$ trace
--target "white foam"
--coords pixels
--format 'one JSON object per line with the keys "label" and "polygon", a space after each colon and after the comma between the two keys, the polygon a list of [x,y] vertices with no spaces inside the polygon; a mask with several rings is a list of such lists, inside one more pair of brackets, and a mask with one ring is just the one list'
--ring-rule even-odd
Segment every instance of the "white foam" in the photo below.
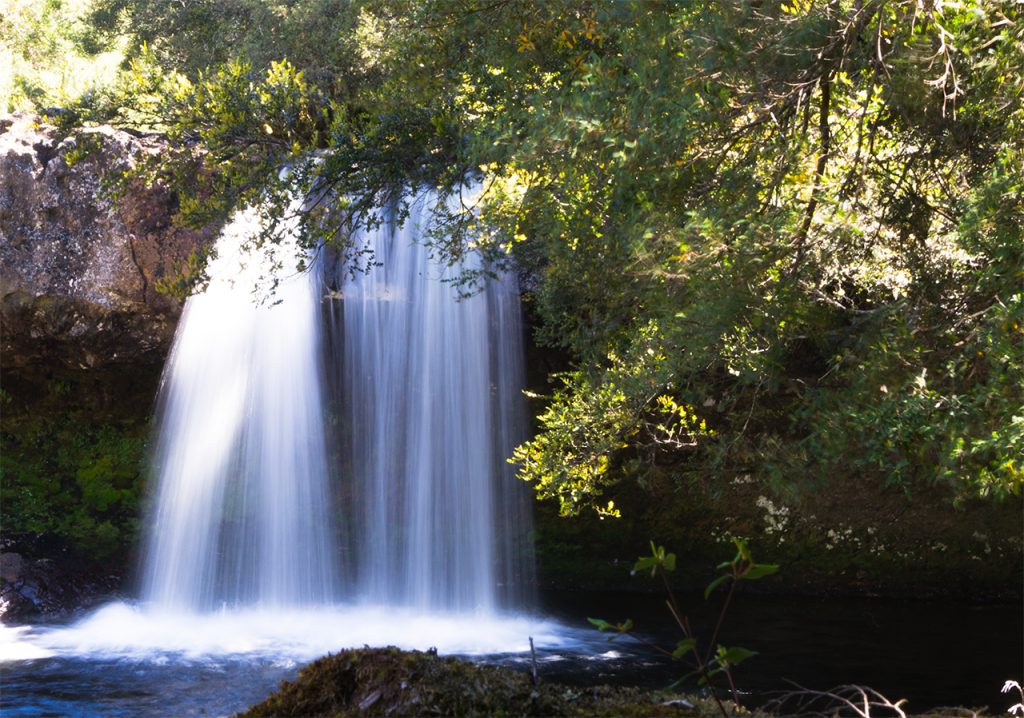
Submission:
{"label": "white foam", "polygon": [[531,635],[539,649],[563,649],[580,643],[573,631],[553,621],[529,615],[424,613],[381,606],[338,606],[304,610],[233,610],[201,614],[160,611],[132,604],[116,603],[107,605],[72,626],[40,627],[17,634],[17,648],[7,660],[19,660],[53,655],[104,658],[122,658],[153,661],[213,659],[219,657],[249,655],[272,659],[278,662],[305,661],[347,648],[393,645],[405,649],[425,650],[435,648],[442,654],[487,655],[528,651]]}
{"label": "white foam", "polygon": [[27,626],[11,627],[0,624],[0,663],[5,662],[31,660],[49,657],[52,652],[36,644],[31,634],[32,629]]}

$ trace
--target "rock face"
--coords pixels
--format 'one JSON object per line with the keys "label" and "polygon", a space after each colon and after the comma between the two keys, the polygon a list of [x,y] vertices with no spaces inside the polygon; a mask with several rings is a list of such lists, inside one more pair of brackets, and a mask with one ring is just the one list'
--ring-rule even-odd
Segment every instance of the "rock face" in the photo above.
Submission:
{"label": "rock face", "polygon": [[163,187],[134,188],[115,201],[103,190],[106,172],[130,167],[141,157],[167,151],[158,138],[135,135],[105,127],[84,129],[65,136],[33,115],[0,116],[0,317],[3,325],[0,355],[6,368],[55,359],[71,367],[90,368],[134,362],[160,361],[169,347],[181,305],[156,291],[157,280],[173,277],[192,252],[213,240],[214,230],[195,231],[172,224],[177,199]]}
{"label": "rock face", "polygon": [[54,619],[70,615],[116,593],[119,582],[116,576],[106,576],[101,573],[89,572],[63,561],[45,559],[33,561],[23,558],[19,553],[0,553],[0,618],[6,623],[17,623],[37,620],[41,618]]}

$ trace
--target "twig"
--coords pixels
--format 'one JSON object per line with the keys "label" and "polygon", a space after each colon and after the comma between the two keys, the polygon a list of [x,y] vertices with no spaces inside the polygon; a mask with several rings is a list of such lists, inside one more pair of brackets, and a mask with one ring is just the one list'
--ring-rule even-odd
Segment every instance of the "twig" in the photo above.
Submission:
{"label": "twig", "polygon": [[538,684],[538,676],[536,655],[533,637],[531,635],[529,639],[531,655],[531,676],[532,684],[535,688]]}
{"label": "twig", "polygon": [[[893,702],[878,691],[866,686],[852,685],[841,685],[825,691],[819,691],[806,688],[792,681],[788,682],[800,689],[783,694],[765,705],[773,710],[809,716],[840,716],[851,715],[857,718],[880,718],[872,713],[872,709],[883,709],[889,711],[898,718],[907,718],[902,706],[906,701],[902,699]],[[791,701],[796,704],[790,708],[782,709]],[[848,709],[849,713],[844,713],[844,709]]]}

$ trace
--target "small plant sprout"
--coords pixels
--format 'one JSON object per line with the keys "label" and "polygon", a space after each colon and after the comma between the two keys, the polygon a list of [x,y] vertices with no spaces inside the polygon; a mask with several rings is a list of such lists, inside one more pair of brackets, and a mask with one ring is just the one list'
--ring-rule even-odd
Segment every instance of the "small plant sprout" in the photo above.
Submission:
{"label": "small plant sprout", "polygon": [[593,617],[587,620],[602,632],[614,632],[609,641],[624,633],[635,639],[676,660],[688,659],[695,668],[679,680],[697,676],[699,685],[707,685],[723,717],[729,715],[714,689],[713,678],[722,674],[727,681],[733,701],[739,706],[739,696],[732,675],[732,668],[755,655],[754,651],[739,647],[726,647],[716,642],[738,583],[745,580],[756,580],[774,573],[779,569],[777,564],[759,564],[755,562],[744,540],[732,538],[738,552],[732,560],[721,563],[717,568],[723,573],[710,583],[705,590],[705,600],[720,587],[728,583],[726,595],[710,640],[703,652],[688,618],[680,609],[667,575],[676,569],[676,555],[651,542],[651,553],[638,559],[633,568],[633,573],[650,571],[651,577],[660,576],[667,594],[666,605],[683,636],[672,651],[651,644],[629,633],[633,627],[632,619],[617,624]]}
{"label": "small plant sprout", "polygon": [[1022,688],[1021,684],[1013,680],[1007,680],[1001,690],[1002,693],[1008,693],[1015,689],[1022,700],[1009,708],[1008,708],[1007,712],[1013,715],[1020,716],[1024,716],[1024,688]]}

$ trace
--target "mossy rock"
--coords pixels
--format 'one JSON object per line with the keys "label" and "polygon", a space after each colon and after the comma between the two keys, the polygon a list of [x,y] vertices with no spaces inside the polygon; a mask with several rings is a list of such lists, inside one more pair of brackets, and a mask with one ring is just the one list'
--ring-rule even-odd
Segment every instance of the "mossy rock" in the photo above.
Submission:
{"label": "mossy rock", "polygon": [[[303,668],[294,682],[283,682],[279,691],[241,715],[248,718],[268,717],[359,716],[688,716],[719,715],[716,705],[708,699],[640,689],[603,686],[581,688],[542,682],[535,686],[528,674],[508,668],[476,664],[456,658],[439,656],[434,652],[407,652],[392,647],[348,650],[318,660]],[[731,706],[730,714],[740,710]]]}

